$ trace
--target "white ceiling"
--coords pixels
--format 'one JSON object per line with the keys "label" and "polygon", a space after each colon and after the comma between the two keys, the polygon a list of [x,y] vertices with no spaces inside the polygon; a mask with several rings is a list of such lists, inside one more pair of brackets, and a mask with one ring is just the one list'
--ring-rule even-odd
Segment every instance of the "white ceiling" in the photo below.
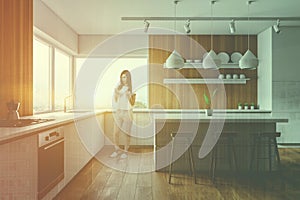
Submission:
{"label": "white ceiling", "polygon": [[[127,21],[121,20],[121,17],[174,17],[175,5],[173,0],[41,0],[58,16],[76,32],[79,34],[117,34],[124,31],[128,31],[132,29],[143,28],[144,23],[143,20],[139,21]],[[250,17],[300,17],[299,11],[300,5],[300,0],[256,0],[250,7]],[[176,7],[177,11],[177,17],[211,17],[210,6],[210,0],[180,0]],[[247,12],[248,8],[245,0],[217,0],[217,2],[213,7],[214,17],[248,17]],[[210,21],[191,21],[192,34],[209,34],[212,29],[215,34],[229,34],[228,21],[215,21],[211,30]],[[275,24],[275,21],[261,21],[257,22],[237,21],[236,24],[237,34],[246,34],[249,29],[250,34],[256,34]],[[151,33],[151,27],[156,27],[174,30],[174,21],[150,21],[149,33]],[[281,21],[281,26],[300,26],[300,21]],[[186,21],[177,21],[177,31],[184,32],[183,26]]]}

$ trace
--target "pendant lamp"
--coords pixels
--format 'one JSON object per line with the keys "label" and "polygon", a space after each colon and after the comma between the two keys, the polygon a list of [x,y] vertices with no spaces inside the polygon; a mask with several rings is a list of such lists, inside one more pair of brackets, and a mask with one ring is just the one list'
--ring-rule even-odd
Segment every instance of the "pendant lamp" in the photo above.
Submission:
{"label": "pendant lamp", "polygon": [[[253,54],[249,48],[249,29],[250,25],[248,24],[248,49],[244,55],[243,55],[239,61],[239,67],[242,69],[256,69],[256,68],[258,65],[258,60],[254,54]],[[247,1],[248,7],[248,21],[249,23],[249,10],[250,4],[254,1]]]}
{"label": "pendant lamp", "polygon": [[180,2],[176,0],[174,1],[175,7],[175,16],[174,25],[175,37],[174,41],[175,39],[175,48],[168,58],[167,58],[165,67],[168,68],[182,68],[184,65],[184,60],[180,54],[176,51],[176,8],[178,2]]}
{"label": "pendant lamp", "polygon": [[208,68],[214,69],[218,69],[219,66],[220,68],[221,62],[221,61],[216,54],[213,49],[213,37],[212,32],[213,14],[213,10],[212,8],[214,4],[217,1],[211,1],[211,39],[211,49],[205,57],[204,56],[203,63],[203,68],[209,69]]}

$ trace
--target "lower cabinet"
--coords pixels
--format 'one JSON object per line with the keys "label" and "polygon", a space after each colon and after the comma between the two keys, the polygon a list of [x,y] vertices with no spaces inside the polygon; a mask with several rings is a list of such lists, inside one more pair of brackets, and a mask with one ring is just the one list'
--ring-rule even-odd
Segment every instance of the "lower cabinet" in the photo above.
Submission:
{"label": "lower cabinet", "polygon": [[[151,117],[151,114],[150,114],[146,112],[138,112],[133,114],[133,119],[131,131],[130,133],[131,137],[130,141],[130,145],[135,145],[139,146],[148,145],[154,145],[154,121]],[[113,142],[114,120],[114,118],[113,113],[109,112],[108,112],[106,113],[105,114],[105,134],[106,138],[105,143],[107,145],[111,145]],[[122,137],[122,133],[120,136],[120,145],[124,145],[125,143],[125,137]]]}
{"label": "lower cabinet", "polygon": [[104,137],[102,132],[104,125],[104,115],[99,115],[95,118],[91,117],[86,119],[76,121],[73,123],[64,126],[65,142],[65,185],[85,166],[96,153],[100,151],[104,144]]}
{"label": "lower cabinet", "polygon": [[[38,199],[38,137],[38,133],[31,136],[26,137],[4,144],[0,144],[0,199],[23,199],[34,200]],[[104,138],[103,134],[104,126],[104,114],[101,114],[96,117],[90,117],[85,119],[81,119],[68,124],[62,125],[59,129],[64,132],[64,179],[57,184],[53,189],[42,198],[44,200],[51,199],[57,195],[71,180],[93,157],[104,146]]]}
{"label": "lower cabinet", "polygon": [[10,142],[11,143],[0,144],[0,199],[37,199],[37,154],[38,149],[37,145],[38,143],[36,135],[31,136],[27,137]]}

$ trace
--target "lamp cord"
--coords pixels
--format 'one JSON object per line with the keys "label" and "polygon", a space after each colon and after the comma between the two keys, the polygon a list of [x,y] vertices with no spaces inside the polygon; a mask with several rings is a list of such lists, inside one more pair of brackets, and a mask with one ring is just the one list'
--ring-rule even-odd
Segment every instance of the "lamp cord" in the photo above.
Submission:
{"label": "lamp cord", "polygon": [[174,19],[174,33],[175,31],[174,35],[175,33],[174,42],[174,48],[176,51],[176,40],[177,38],[176,37],[177,33],[176,35],[176,30],[177,18],[176,20],[177,16],[177,11],[176,13],[177,9],[177,5],[178,1],[176,0],[174,2],[175,5],[174,10],[175,21]]}
{"label": "lamp cord", "polygon": [[213,30],[212,32],[213,26],[213,2],[211,2],[211,25],[210,23],[211,28],[210,26],[211,32],[211,50],[213,50],[213,38],[212,34]]}
{"label": "lamp cord", "polygon": [[249,1],[248,6],[248,39],[247,37],[248,48],[249,50],[249,39],[250,25],[249,26],[250,19],[250,10],[249,12],[250,8],[250,4],[251,4]]}

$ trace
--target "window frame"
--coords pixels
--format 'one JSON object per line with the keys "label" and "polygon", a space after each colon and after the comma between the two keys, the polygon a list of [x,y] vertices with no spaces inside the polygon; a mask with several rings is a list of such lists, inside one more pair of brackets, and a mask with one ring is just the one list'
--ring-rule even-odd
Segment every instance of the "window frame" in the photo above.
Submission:
{"label": "window frame", "polygon": [[55,52],[56,50],[65,55],[69,57],[69,72],[70,70],[69,77],[69,93],[71,94],[73,93],[74,81],[74,55],[73,55],[69,53],[65,50],[52,43],[45,39],[37,35],[33,35],[33,41],[35,40],[45,45],[49,46],[50,50],[50,57],[49,61],[50,71],[50,79],[49,77],[50,83],[50,89],[49,93],[50,97],[50,109],[45,111],[37,112],[33,111],[34,114],[38,114],[55,112],[59,112],[63,111],[63,109],[55,110]]}
{"label": "window frame", "polygon": [[[79,66],[77,66],[77,60],[75,59],[87,59],[90,57],[82,55],[81,55],[77,55],[73,57],[73,61],[74,65],[73,70],[73,87],[74,87],[77,74],[77,71]],[[149,64],[149,58],[148,56],[138,55],[127,55],[120,58],[125,59],[145,59]],[[95,59],[116,59],[115,57],[111,56],[94,56],[90,58],[92,58]],[[146,108],[138,108],[141,109],[149,109],[149,84],[147,87],[147,95],[146,104]],[[149,67],[147,70],[148,78],[149,80]],[[97,107],[98,109],[102,109],[104,107]]]}

